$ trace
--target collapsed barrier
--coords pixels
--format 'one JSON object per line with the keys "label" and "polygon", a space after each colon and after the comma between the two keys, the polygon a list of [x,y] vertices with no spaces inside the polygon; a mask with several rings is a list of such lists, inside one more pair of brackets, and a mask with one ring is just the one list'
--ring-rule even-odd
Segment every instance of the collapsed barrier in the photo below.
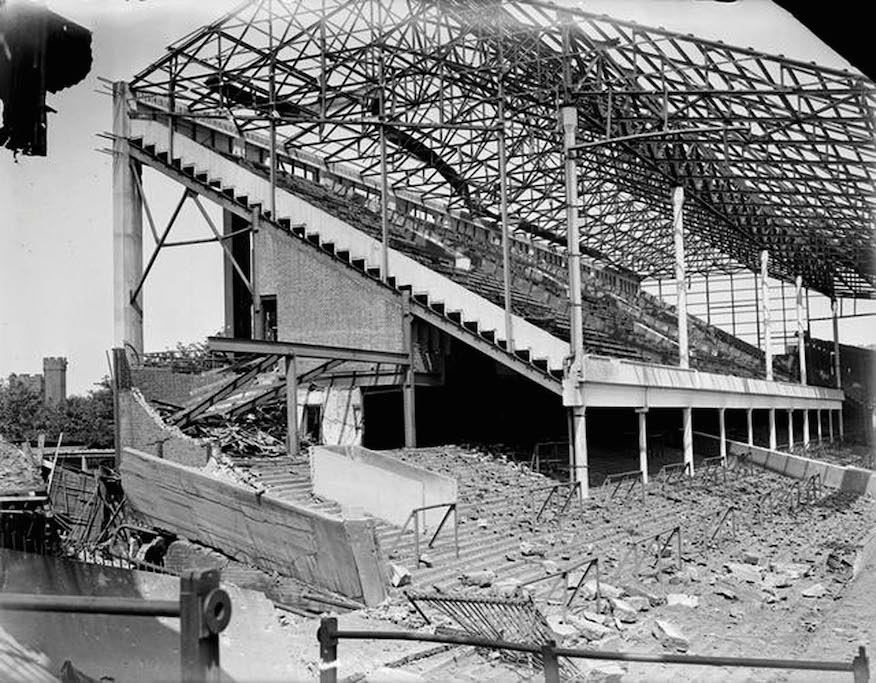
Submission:
{"label": "collapsed barrier", "polygon": [[226,591],[219,587],[219,570],[193,570],[181,576],[179,600],[145,600],[137,598],[0,593],[0,610],[9,610],[33,612],[52,612],[149,617],[174,617],[180,619],[181,680],[185,683],[203,682],[218,683],[222,680],[220,664],[219,635],[229,624],[232,612],[231,600]]}
{"label": "collapsed barrier", "polygon": [[532,655],[541,659],[545,683],[560,683],[561,659],[587,659],[662,664],[819,671],[852,672],[854,683],[868,683],[870,674],[869,659],[865,647],[859,647],[858,654],[850,661],[800,660],[651,653],[614,652],[585,649],[558,648],[552,639],[539,644],[445,634],[430,634],[406,631],[375,631],[339,630],[336,617],[322,618],[317,634],[320,650],[320,683],[337,683],[338,677],[337,664],[338,644],[340,640],[391,640],[474,646],[480,648]]}
{"label": "collapsed barrier", "polygon": [[676,540],[675,555],[675,562],[677,570],[681,570],[683,565],[682,552],[683,545],[682,536],[682,529],[679,524],[653,534],[631,541],[626,551],[619,561],[616,570],[619,575],[623,574],[627,569],[631,569],[630,575],[637,576],[646,556],[653,553],[654,557],[650,567],[654,568],[659,564],[660,560],[666,557],[672,540]]}
{"label": "collapsed barrier", "polygon": [[585,567],[572,589],[572,594],[567,597],[563,597],[561,601],[562,614],[563,618],[578,595],[592,569],[595,576],[595,591],[596,609],[599,613],[600,603],[600,582],[599,557],[588,558],[559,570],[537,578],[521,583],[521,588],[553,579],[554,581],[548,593],[541,598],[548,604],[560,585],[566,593],[570,588],[569,579],[570,574]]}

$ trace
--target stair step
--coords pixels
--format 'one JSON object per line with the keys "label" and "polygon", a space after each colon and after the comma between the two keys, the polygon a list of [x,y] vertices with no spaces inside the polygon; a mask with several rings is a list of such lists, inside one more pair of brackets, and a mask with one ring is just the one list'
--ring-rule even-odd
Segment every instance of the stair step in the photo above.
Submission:
{"label": "stair step", "polygon": [[142,148],[143,144],[143,138],[142,136],[138,136],[129,139],[130,144],[138,148]]}
{"label": "stair step", "polygon": [[151,156],[155,156],[156,150],[156,146],[153,144],[148,144],[143,147],[144,151]]}
{"label": "stair step", "polygon": [[375,279],[381,279],[381,269],[378,267],[369,267],[366,271],[369,276]]}
{"label": "stair step", "polygon": [[345,262],[349,262],[350,256],[350,252],[346,249],[342,250],[338,250],[335,255],[341,260]]}
{"label": "stair step", "polygon": [[195,177],[195,166],[192,164],[187,164],[182,167],[183,173],[191,177]]}
{"label": "stair step", "polygon": [[201,183],[206,184],[209,179],[209,174],[206,172],[199,172],[195,174],[195,179]]}
{"label": "stair step", "polygon": [[496,334],[496,330],[484,330],[480,332],[480,336],[492,343],[495,343]]}
{"label": "stair step", "polygon": [[302,225],[300,225],[291,227],[292,233],[298,237],[305,238],[306,228]]}
{"label": "stair step", "polygon": [[533,359],[532,364],[541,370],[548,372],[548,363],[547,359],[543,358],[536,358],[538,359]]}
{"label": "stair step", "polygon": [[462,311],[457,310],[447,312],[447,317],[452,321],[458,324],[462,323]]}
{"label": "stair step", "polygon": [[424,305],[428,306],[429,302],[429,297],[428,293],[416,293],[411,296],[414,300]]}
{"label": "stair step", "polygon": [[445,309],[445,305],[443,301],[432,301],[430,304],[431,309],[440,315],[444,315]]}
{"label": "stair step", "polygon": [[291,229],[291,219],[287,217],[283,217],[285,218],[280,218],[277,222],[279,226],[285,230],[290,231]]}
{"label": "stair step", "polygon": [[353,267],[359,270],[364,272],[366,267],[366,263],[365,259],[361,258],[353,258],[350,263]]}
{"label": "stair step", "polygon": [[516,349],[514,353],[519,358],[529,363],[530,357],[530,349]]}
{"label": "stair step", "polygon": [[335,255],[335,246],[333,242],[323,242],[321,246],[324,251],[330,254]]}
{"label": "stair step", "polygon": [[476,321],[463,321],[463,326],[467,329],[477,334],[478,333],[479,323]]}
{"label": "stair step", "polygon": [[387,283],[390,287],[394,289],[396,288],[396,284],[397,282],[395,277],[393,276],[388,276],[387,279]]}
{"label": "stair step", "polygon": [[181,170],[182,166],[182,160],[179,158],[173,158],[171,162],[171,165],[175,168],[179,170]]}
{"label": "stair step", "polygon": [[306,235],[306,240],[312,244],[317,245],[315,246],[320,246],[321,242],[320,234],[316,233],[310,233]]}

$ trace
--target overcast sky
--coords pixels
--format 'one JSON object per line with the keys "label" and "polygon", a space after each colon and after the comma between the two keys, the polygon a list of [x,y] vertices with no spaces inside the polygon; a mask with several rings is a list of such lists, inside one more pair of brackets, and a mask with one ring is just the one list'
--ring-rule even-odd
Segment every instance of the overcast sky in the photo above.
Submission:
{"label": "overcast sky", "polygon": [[[168,44],[238,5],[240,0],[185,1],[181,0],[47,0],[47,6],[93,31],[93,68],[85,81],[47,100],[59,112],[49,117],[48,158],[20,157],[16,164],[7,150],[0,150],[0,378],[12,372],[40,372],[43,356],[65,356],[69,359],[68,392],[83,393],[108,372],[104,353],[113,345],[111,159],[97,151],[108,143],[95,135],[111,128],[111,99],[95,91],[103,88],[97,77],[124,81],[161,56]],[[706,0],[590,0],[574,4],[589,10],[756,49],[834,67],[849,68],[848,64],[770,0],[740,0],[735,3],[717,3]],[[145,288],[145,343],[148,350],[160,350],[180,341],[200,340],[222,328],[221,283],[221,251],[215,243],[192,248],[165,250],[160,255]],[[179,190],[148,169],[143,177],[152,212],[161,230],[179,197]],[[173,227],[175,239],[209,236],[209,230],[191,202]],[[861,344],[876,341],[871,318],[843,322],[841,340]],[[829,325],[812,328],[815,336],[829,336]],[[148,257],[152,247],[147,231],[143,253]],[[811,314],[821,314],[820,303]]]}

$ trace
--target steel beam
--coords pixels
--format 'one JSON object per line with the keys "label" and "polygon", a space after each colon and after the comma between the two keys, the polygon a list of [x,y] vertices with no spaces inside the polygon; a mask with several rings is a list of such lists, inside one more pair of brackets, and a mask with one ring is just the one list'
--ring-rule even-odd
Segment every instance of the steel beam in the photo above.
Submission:
{"label": "steel beam", "polygon": [[331,359],[379,363],[389,363],[405,366],[410,364],[410,354],[403,352],[394,352],[294,342],[236,339],[221,337],[208,337],[206,346],[209,350],[218,352],[247,353],[261,355],[278,355],[285,356],[292,355],[304,358]]}
{"label": "steel beam", "polygon": [[684,190],[681,186],[674,188],[672,198],[673,222],[673,235],[675,250],[675,270],[677,299],[676,304],[678,319],[679,366],[684,369],[689,368],[689,352],[686,281],[685,272],[685,252],[683,218]]}

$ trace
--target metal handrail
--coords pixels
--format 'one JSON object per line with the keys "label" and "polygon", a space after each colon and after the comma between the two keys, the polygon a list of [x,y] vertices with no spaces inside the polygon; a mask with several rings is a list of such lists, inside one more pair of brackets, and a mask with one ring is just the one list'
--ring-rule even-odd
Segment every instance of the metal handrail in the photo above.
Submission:
{"label": "metal handrail", "polygon": [[537,487],[529,489],[531,505],[535,509],[535,494],[542,491],[548,490],[549,492],[533,518],[533,523],[537,523],[546,509],[549,503],[561,488],[570,488],[558,513],[559,517],[565,512],[576,493],[580,491],[581,485],[581,481],[571,481]]}
{"label": "metal handrail", "polygon": [[687,462],[681,463],[671,463],[663,466],[659,471],[656,478],[662,481],[663,485],[673,484],[682,479],[683,475],[690,474],[691,468],[691,463]]}
{"label": "metal handrail", "polygon": [[641,491],[642,503],[646,505],[646,493],[643,474],[641,470],[633,470],[631,471],[611,474],[607,475],[601,486],[601,490],[605,490],[608,485],[617,482],[611,493],[607,495],[606,500],[611,502],[623,484],[628,483],[629,485],[623,496],[623,503],[628,500],[637,483],[640,485]]}
{"label": "metal handrail", "polygon": [[227,592],[219,587],[219,570],[194,570],[186,573],[180,580],[179,600],[145,600],[138,598],[71,595],[49,595],[0,593],[0,610],[115,615],[146,617],[171,617],[180,619],[180,645],[181,679],[184,683],[209,681],[217,682],[221,679],[219,636],[231,620],[232,604]]}
{"label": "metal handrail", "polygon": [[656,556],[651,566],[656,567],[665,550],[674,537],[677,543],[676,552],[677,556],[676,563],[677,569],[681,570],[683,565],[682,554],[682,532],[680,524],[652,534],[631,541],[627,550],[618,563],[617,568],[618,574],[626,567],[628,558],[632,554],[635,559],[633,570],[634,575],[638,573],[643,558],[639,551],[642,546],[655,541],[659,544],[662,537],[667,536],[656,552]]}
{"label": "metal handrail", "polygon": [[550,447],[550,451],[554,454],[554,462],[560,463],[565,461],[565,458],[560,458],[558,452],[561,447],[567,449],[569,448],[569,442],[557,441],[550,441],[536,443],[533,448],[533,452],[530,461],[530,469],[536,472],[541,472],[541,453],[542,447]]}
{"label": "metal handrail", "polygon": [[520,587],[532,585],[551,579],[557,579],[552,586],[544,600],[548,602],[560,584],[562,579],[568,591],[568,575],[586,564],[584,572],[576,584],[571,596],[566,599],[562,600],[562,611],[563,617],[573,603],[591,570],[594,569],[596,588],[595,596],[597,613],[600,611],[600,600],[601,596],[599,564],[599,557],[590,557],[546,575],[520,583]]}
{"label": "metal handrail", "polygon": [[718,475],[719,471],[723,479],[725,485],[727,481],[727,467],[726,458],[719,456],[714,457],[704,458],[699,462],[698,473],[702,479],[717,482]]}
{"label": "metal handrail", "polygon": [[711,656],[665,653],[639,653],[566,648],[557,648],[554,641],[543,643],[526,643],[442,633],[433,634],[408,631],[377,631],[339,630],[336,616],[322,619],[317,634],[320,650],[320,683],[338,683],[338,642],[343,639],[354,640],[390,640],[437,643],[451,645],[463,645],[494,650],[503,650],[540,655],[546,683],[560,683],[559,657],[630,662],[729,667],[851,672],[855,683],[868,683],[870,671],[868,654],[865,647],[860,645],[857,655],[850,661],[801,660],[743,657]]}
{"label": "metal handrail", "polygon": [[419,514],[429,510],[447,508],[445,513],[428,543],[427,548],[432,548],[438,536],[442,530],[452,511],[454,518],[453,526],[454,536],[455,557],[459,560],[458,521],[457,502],[439,503],[413,508],[401,529],[400,529],[386,555],[391,558],[403,535],[413,520],[416,563],[417,568],[421,564]]}

